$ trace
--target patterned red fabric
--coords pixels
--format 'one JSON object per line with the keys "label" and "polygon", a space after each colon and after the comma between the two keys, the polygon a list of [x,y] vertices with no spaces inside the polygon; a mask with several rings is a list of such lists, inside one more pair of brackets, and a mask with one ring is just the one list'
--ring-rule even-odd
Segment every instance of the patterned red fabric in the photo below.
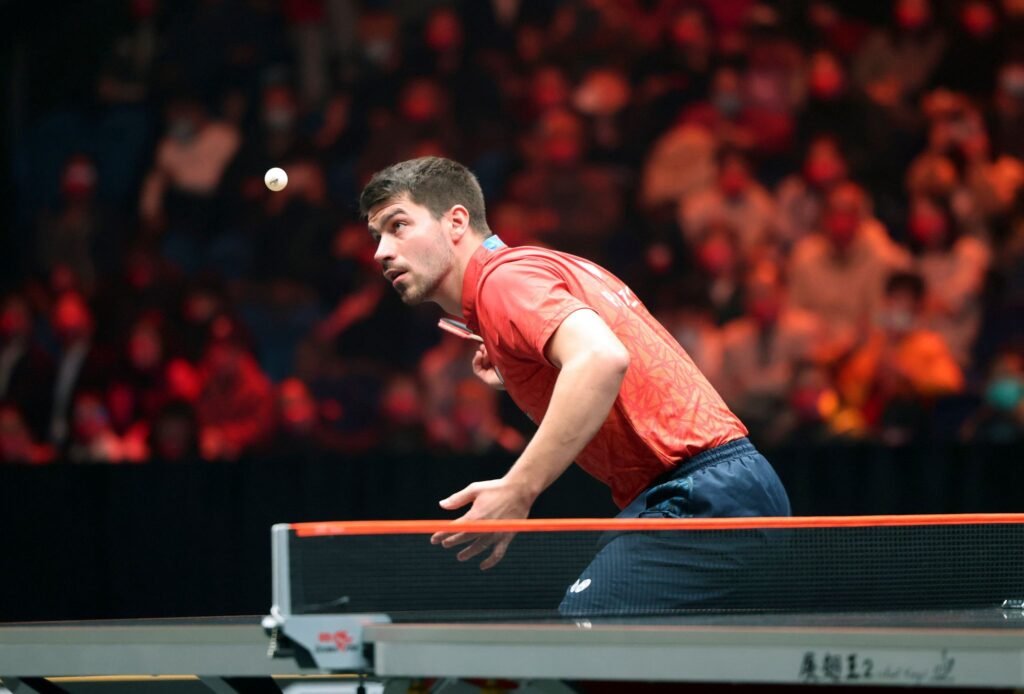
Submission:
{"label": "patterned red fabric", "polygon": [[629,351],[632,360],[609,417],[577,458],[577,464],[610,487],[616,504],[623,508],[658,476],[699,452],[745,436],[747,431],[674,338],[657,322],[623,282],[605,270],[577,256],[531,247],[488,249],[485,245],[474,254],[463,281],[463,311],[466,324],[481,336],[513,400],[535,423],[543,420],[559,371],[543,357],[547,342],[567,315],[581,309],[592,309],[602,317]]}

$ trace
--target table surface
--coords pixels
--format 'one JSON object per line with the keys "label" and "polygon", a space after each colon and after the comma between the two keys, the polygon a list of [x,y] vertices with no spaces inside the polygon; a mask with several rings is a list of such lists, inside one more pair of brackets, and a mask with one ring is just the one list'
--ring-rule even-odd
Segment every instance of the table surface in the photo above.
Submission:
{"label": "table surface", "polygon": [[[729,682],[756,682],[997,687],[1024,687],[1024,614],[1022,610],[985,609],[948,611],[808,614],[776,613],[693,614],[666,618],[538,621],[530,622],[398,623],[367,626],[363,637],[373,646],[373,674],[382,677],[418,676]],[[290,658],[267,658],[268,639],[257,617],[218,617],[214,618],[14,624],[0,625],[0,677],[116,675],[254,676],[313,673]]]}

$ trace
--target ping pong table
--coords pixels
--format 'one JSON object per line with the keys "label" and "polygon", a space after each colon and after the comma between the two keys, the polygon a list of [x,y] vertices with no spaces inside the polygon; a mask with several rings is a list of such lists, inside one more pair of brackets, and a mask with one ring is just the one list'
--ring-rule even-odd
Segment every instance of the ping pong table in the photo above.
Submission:
{"label": "ping pong table", "polygon": [[[377,552],[385,540],[364,535],[335,535],[351,527],[278,525],[272,531],[273,605],[268,616],[0,625],[0,679],[15,694],[91,691],[130,682],[128,691],[138,691],[143,681],[169,694],[167,677],[191,676],[190,685],[218,693],[276,691],[296,678],[349,676],[342,688],[364,679],[383,682],[387,694],[407,691],[410,678],[439,679],[433,691],[469,691],[463,680],[477,678],[528,681],[532,691],[568,691],[560,682],[616,682],[733,683],[784,685],[853,685],[1024,689],[1024,600],[1019,599],[1024,567],[1006,547],[1018,547],[1022,524],[1015,518],[1011,533],[993,534],[989,545],[967,532],[984,526],[942,526],[912,535],[914,558],[897,566],[925,573],[910,575],[914,586],[953,562],[943,561],[953,540],[966,540],[964,553],[978,554],[986,571],[1003,577],[988,596],[1010,593],[1009,599],[986,607],[942,605],[942,609],[862,610],[739,609],[625,617],[566,617],[550,611],[513,616],[482,612],[471,615],[442,610],[430,618],[402,611],[397,602],[384,610],[361,610],[352,591],[387,593],[425,575],[427,555],[415,553],[431,546],[421,534],[394,546],[390,561],[359,562],[362,545],[345,538],[370,539]],[[490,578],[473,578],[474,583],[444,584],[462,599],[473,597],[467,586],[490,588]],[[512,586],[527,592],[526,574],[519,574],[509,566]],[[368,566],[401,579],[391,584],[363,571]],[[950,596],[970,594],[969,583],[956,582]],[[346,569],[354,569],[354,584],[340,582]],[[107,677],[100,682],[59,679]],[[434,577],[442,582],[456,575],[444,573]],[[791,545],[801,552],[814,545]],[[731,519],[701,522],[731,524]]]}
{"label": "ping pong table", "polygon": [[[706,614],[626,622],[577,620],[504,623],[366,623],[361,636],[368,668],[361,674],[391,683],[385,691],[406,691],[409,678],[498,678],[514,680],[704,682],[1015,688],[1024,687],[1024,612],[1018,606],[987,610],[829,614]],[[74,681],[41,680],[58,689],[44,688],[36,678],[83,677],[195,676],[208,691],[262,691],[251,678],[277,677],[278,686],[290,677],[325,674],[319,667],[294,657],[268,657],[268,637],[259,617],[180,619],[9,625],[0,627],[0,675],[12,693],[74,691]],[[352,638],[342,631],[332,635],[336,640]],[[112,687],[125,680],[106,680]]]}

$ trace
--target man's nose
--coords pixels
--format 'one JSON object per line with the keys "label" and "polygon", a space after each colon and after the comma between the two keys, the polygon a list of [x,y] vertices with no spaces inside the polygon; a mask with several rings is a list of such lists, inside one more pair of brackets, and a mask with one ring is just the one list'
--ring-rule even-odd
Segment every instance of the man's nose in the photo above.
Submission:
{"label": "man's nose", "polygon": [[394,250],[393,245],[386,236],[381,236],[374,254],[374,259],[378,264],[382,264],[387,260],[394,258]]}

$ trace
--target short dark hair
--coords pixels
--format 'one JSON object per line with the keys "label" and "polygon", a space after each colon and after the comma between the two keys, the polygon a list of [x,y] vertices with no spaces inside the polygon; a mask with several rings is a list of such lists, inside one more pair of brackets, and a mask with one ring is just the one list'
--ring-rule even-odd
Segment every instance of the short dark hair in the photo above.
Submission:
{"label": "short dark hair", "polygon": [[362,191],[359,202],[361,216],[367,217],[371,209],[391,200],[407,195],[414,203],[426,207],[437,220],[455,205],[463,205],[469,213],[470,225],[477,233],[487,236],[491,234],[486,218],[483,192],[475,175],[462,164],[446,158],[430,156],[400,162],[375,173]]}
{"label": "short dark hair", "polygon": [[887,279],[885,287],[885,296],[890,297],[901,292],[909,293],[915,303],[920,303],[924,299],[926,292],[926,285],[924,280],[919,274],[912,272],[894,272]]}

